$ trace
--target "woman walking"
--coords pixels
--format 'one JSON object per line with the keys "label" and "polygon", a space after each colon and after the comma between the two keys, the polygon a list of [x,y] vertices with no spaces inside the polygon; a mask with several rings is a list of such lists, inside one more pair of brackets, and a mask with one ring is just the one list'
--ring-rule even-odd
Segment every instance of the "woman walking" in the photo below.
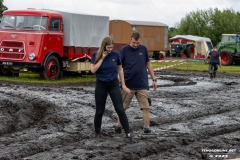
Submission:
{"label": "woman walking", "polygon": [[113,39],[109,36],[103,39],[101,46],[97,51],[92,54],[91,64],[90,69],[91,67],[91,72],[96,74],[96,82],[95,95],[96,111],[94,119],[95,134],[99,135],[101,131],[102,119],[105,109],[106,102],[108,94],[109,94],[116,112],[119,116],[120,122],[126,134],[126,138],[131,138],[131,134],[129,129],[129,125],[127,116],[123,107],[122,96],[119,86],[118,74],[120,79],[123,91],[130,94],[130,90],[126,87],[124,79],[123,70],[121,65],[121,61],[118,53],[113,50],[114,44]]}

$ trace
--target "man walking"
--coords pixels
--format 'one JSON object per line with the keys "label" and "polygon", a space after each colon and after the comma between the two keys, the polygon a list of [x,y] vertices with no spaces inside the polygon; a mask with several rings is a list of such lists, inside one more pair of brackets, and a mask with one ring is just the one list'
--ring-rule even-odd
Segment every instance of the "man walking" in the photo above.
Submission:
{"label": "man walking", "polygon": [[213,80],[211,79],[216,78],[216,74],[218,69],[218,65],[222,66],[221,65],[221,62],[220,53],[218,52],[216,47],[214,47],[213,52],[212,50],[209,54],[210,59],[209,64],[209,69],[210,79]]}
{"label": "man walking", "polygon": [[[153,68],[148,55],[148,51],[146,47],[146,46],[140,44],[140,34],[137,32],[133,32],[131,37],[130,44],[125,46],[121,48],[120,53],[122,64],[123,69],[124,73],[125,81],[126,86],[131,90],[131,93],[126,93],[122,92],[123,101],[123,105],[125,110],[128,109],[132,99],[135,96],[143,113],[143,121],[144,125],[143,129],[144,133],[151,133],[150,126],[150,107],[148,99],[149,97],[148,92],[149,88],[148,79],[148,71],[153,81],[153,89],[156,90],[157,86],[157,81],[154,74]],[[118,124],[115,129],[116,133],[121,133],[121,126],[119,121],[118,119]]]}

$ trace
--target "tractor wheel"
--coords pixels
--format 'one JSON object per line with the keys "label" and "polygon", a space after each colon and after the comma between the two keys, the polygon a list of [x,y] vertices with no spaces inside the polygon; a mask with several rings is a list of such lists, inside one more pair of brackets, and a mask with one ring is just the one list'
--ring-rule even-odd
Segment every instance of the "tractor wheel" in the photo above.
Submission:
{"label": "tractor wheel", "polygon": [[62,75],[63,72],[62,72],[60,64],[58,58],[54,56],[50,56],[46,61],[45,65],[41,74],[41,77],[47,80],[54,80],[61,79]]}
{"label": "tractor wheel", "polygon": [[187,57],[184,51],[183,50],[179,56],[181,58],[187,58]]}
{"label": "tractor wheel", "polygon": [[194,58],[194,46],[193,45],[189,45],[186,49],[186,54],[187,58]]}
{"label": "tractor wheel", "polygon": [[232,65],[233,64],[233,60],[232,53],[230,52],[222,51],[220,54],[221,60],[221,64],[224,65]]}

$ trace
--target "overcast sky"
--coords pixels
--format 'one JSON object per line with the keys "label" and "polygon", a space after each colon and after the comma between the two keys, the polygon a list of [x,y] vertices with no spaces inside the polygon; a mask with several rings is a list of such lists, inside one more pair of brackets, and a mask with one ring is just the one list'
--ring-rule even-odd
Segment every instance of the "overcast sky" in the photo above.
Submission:
{"label": "overcast sky", "polygon": [[132,20],[141,21],[147,21],[160,22],[164,23],[170,27],[174,27],[176,23],[180,22],[182,18],[184,18],[186,14],[192,11],[197,11],[197,9],[204,10],[211,8],[217,8],[221,10],[226,9],[232,9],[236,11],[240,11],[240,0],[4,0],[4,5],[10,9],[24,9],[28,8],[45,9],[51,9],[55,10],[68,11],[76,13],[88,14],[97,15],[108,16],[112,19]]}

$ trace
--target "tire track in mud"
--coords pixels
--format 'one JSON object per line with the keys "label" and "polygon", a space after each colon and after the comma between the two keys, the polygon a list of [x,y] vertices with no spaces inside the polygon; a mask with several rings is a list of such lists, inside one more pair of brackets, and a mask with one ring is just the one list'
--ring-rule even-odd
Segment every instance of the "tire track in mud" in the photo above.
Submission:
{"label": "tire track in mud", "polygon": [[[197,119],[204,119],[210,117],[222,115],[225,116],[229,113],[234,113],[229,115],[230,120],[236,121],[233,123],[235,124],[226,124],[214,126],[211,125],[212,122],[205,125],[210,125],[204,129],[200,126],[198,129],[194,128],[191,128],[192,134],[191,133],[191,138],[184,138],[182,139],[183,145],[188,145],[190,141],[191,142],[197,140],[197,145],[198,144],[201,139],[205,139],[208,137],[212,138],[217,136],[234,132],[238,132],[240,130],[240,126],[239,124],[240,120],[237,118],[232,117],[240,114],[239,110],[240,108],[238,104],[238,101],[236,98],[234,103],[221,100],[221,102],[218,101],[214,99],[210,100],[210,104],[209,105],[209,100],[210,99],[206,98],[209,106],[213,107],[212,108],[208,108],[204,106],[208,104],[203,101],[199,103],[202,104],[198,106],[201,110],[195,108],[198,108],[194,106],[194,107],[193,111],[184,112],[184,114],[180,116],[172,115],[176,118],[167,118],[163,117],[159,118],[155,118],[155,121],[159,122],[164,125],[168,126],[169,125],[178,125],[182,123],[186,123],[189,120],[193,122],[194,126],[195,126],[199,125],[196,123]],[[181,158],[190,159],[207,159],[210,157],[206,157],[206,153],[205,155],[201,152],[198,153],[202,156],[198,157],[184,157],[184,156]],[[231,91],[235,88],[233,87],[228,87],[224,86],[224,87],[216,89],[212,89],[212,91],[217,92],[221,91],[224,88],[230,88]],[[179,103],[177,102],[179,101],[175,101],[176,104],[183,104],[180,106],[184,108],[187,107],[191,107],[193,106],[185,104]],[[237,151],[239,152],[234,154],[236,155],[231,155],[234,159],[235,156],[240,158],[239,150]],[[186,94],[186,96],[180,97],[180,99],[186,100],[186,98],[190,95]],[[172,154],[167,154],[169,159],[174,158],[174,156],[169,156]],[[237,84],[239,83],[224,83],[227,85]],[[158,158],[163,159],[167,159],[168,158],[164,157],[159,156]],[[237,145],[235,143],[235,148],[236,148],[240,149],[239,145]],[[203,96],[203,100],[205,95],[200,93],[199,97]],[[225,145],[226,149],[226,142],[225,144],[219,147],[219,148],[223,148]],[[176,131],[180,131],[179,130],[175,128],[170,128]],[[238,135],[237,142],[239,144],[239,139],[240,137]],[[237,94],[232,97],[232,98],[236,97],[237,98]],[[239,90],[236,90],[236,93],[239,93]],[[193,140],[192,137],[195,137],[196,140]],[[230,148],[233,146],[229,145],[227,146]],[[232,100],[227,98],[227,100],[233,101]],[[207,128],[212,127],[211,130]],[[179,99],[178,94],[176,94],[177,96]],[[203,143],[202,146],[200,147],[204,147]],[[211,142],[213,144],[217,144],[212,142]],[[171,98],[169,99],[173,99],[175,98]],[[220,105],[225,104],[222,106]],[[199,151],[199,146],[198,149]]]}
{"label": "tire track in mud", "polygon": [[[56,108],[60,108],[59,104],[61,104],[61,102],[58,103],[50,98],[48,99],[51,101],[45,100],[45,103],[52,103],[52,109],[48,110],[47,114],[45,114],[49,116],[44,117],[34,125],[38,127],[38,132],[32,131],[36,136],[30,135],[31,139],[25,138],[20,138],[17,140],[15,139],[10,142],[8,137],[8,142],[0,139],[0,143],[4,145],[0,148],[0,159],[19,159],[19,157],[27,157],[38,154],[42,152],[48,152],[51,148],[55,148],[57,146],[67,145],[73,143],[82,139],[88,139],[93,136],[92,124],[92,120],[93,116],[89,117],[85,117],[81,118],[80,122],[85,123],[82,125],[78,125],[74,126],[76,130],[71,130],[72,125],[69,127],[67,123],[72,120],[65,119],[64,115],[54,113],[60,111]],[[91,102],[85,101],[84,98],[83,97],[87,97],[87,93],[93,95],[93,92],[81,89],[74,88],[73,90],[78,91],[83,91],[82,96],[81,96],[83,99],[73,100],[71,99],[66,102],[66,105],[71,105],[90,106],[90,108],[95,109],[95,105]],[[72,92],[67,88],[61,90],[44,87],[39,90],[33,87],[28,87],[27,90],[36,91],[40,97],[44,98],[42,91],[47,92],[47,97],[50,97],[52,93],[56,94],[56,90],[64,94]],[[31,101],[31,98],[29,98],[29,95],[23,95],[27,94],[25,90],[23,94],[20,95],[23,97],[28,97],[28,100]],[[21,135],[21,130],[18,132],[13,133],[13,137],[18,134]],[[8,97],[15,96],[10,90],[10,94],[9,92],[6,93],[10,96]],[[108,110],[106,116],[111,115],[112,111]],[[58,99],[58,96],[54,95],[54,99]],[[53,131],[41,131],[45,129],[51,130]],[[88,123],[88,119],[91,119],[91,124]],[[56,135],[51,132],[59,132]],[[26,144],[20,144],[23,140]],[[36,96],[34,92],[32,95]],[[69,91],[63,91],[66,89]],[[24,128],[22,132],[25,132]],[[65,111],[68,112],[68,110]],[[1,139],[7,139],[6,138]]]}
{"label": "tire track in mud", "polygon": [[[53,146],[61,145],[65,143],[72,143],[80,139],[79,135],[75,133],[63,133],[63,131],[59,132],[59,134],[53,134],[48,131],[41,131],[49,129],[57,131],[59,130],[63,130],[64,124],[69,122],[69,120],[56,114],[56,105],[48,100],[44,100],[38,97],[24,93],[15,93],[11,91],[0,91],[1,98],[0,109],[3,116],[1,116],[1,126],[0,135],[6,137],[0,139],[0,159],[18,159],[21,157],[27,157],[37,153],[49,150]],[[50,91],[47,88],[42,89],[48,92]],[[29,137],[24,137],[25,133],[29,135]],[[6,123],[2,123],[4,119],[6,119]],[[22,135],[19,137],[16,135]],[[16,136],[18,138],[12,138]],[[26,132],[31,131],[28,133]]]}
{"label": "tire track in mud", "polygon": [[[160,99],[156,98],[152,98],[153,104],[151,108],[151,114],[154,115],[154,118],[151,118],[151,126],[158,126],[159,124],[174,123],[191,120],[196,118],[214,115],[236,110],[237,112],[240,108],[237,102],[232,102],[232,100],[227,98],[228,96],[224,99],[224,98],[219,100],[219,98],[214,97],[211,99],[205,92],[196,94],[203,99],[198,99],[193,101],[191,97],[195,96],[183,91],[179,93],[169,91],[168,90],[166,94],[164,90],[157,93],[155,93],[154,97],[161,97]],[[224,84],[221,88],[210,89],[213,95],[220,91],[225,89],[226,87]],[[142,117],[140,122],[135,122],[136,129],[142,125]],[[159,107],[158,103],[159,101],[163,101],[162,102]],[[235,94],[238,95],[239,91]],[[173,110],[177,110],[174,113]],[[203,100],[206,99],[207,101]],[[228,91],[228,86],[227,89]],[[236,87],[231,87],[234,88]]]}
{"label": "tire track in mud", "polygon": [[[168,91],[159,89],[157,96],[162,96],[159,103],[157,98],[153,98],[152,115],[151,122],[153,133],[148,135],[142,134],[142,119],[138,115],[143,113],[140,110],[135,113],[136,108],[126,114],[133,120],[129,123],[133,131],[134,137],[131,143],[124,138],[124,134],[115,134],[112,127],[115,113],[110,100],[107,101],[106,111],[103,121],[103,134],[101,138],[94,138],[92,122],[95,108],[93,97],[94,89],[84,89],[77,87],[64,87],[59,89],[50,87],[39,88],[29,87],[28,90],[36,90],[30,95],[20,94],[22,99],[25,97],[26,102],[31,102],[34,96],[40,95],[40,99],[44,99],[46,103],[51,103],[50,107],[45,112],[45,116],[28,127],[20,129],[16,132],[3,134],[0,138],[0,159],[55,159],[131,159],[209,159],[209,153],[203,153],[201,149],[229,148],[235,148],[239,147],[240,131],[239,122],[239,118],[234,116],[239,114],[239,107],[237,101],[232,102],[237,96],[232,96],[221,99],[207,96],[207,92],[220,92],[220,96],[230,93],[239,93],[239,90],[233,89],[239,86],[236,82],[229,85],[224,85],[216,90],[216,88],[203,90],[204,94],[196,91],[189,93],[187,91],[175,92],[179,90]],[[0,96],[2,92],[7,100],[11,95],[18,96],[15,92],[4,92],[0,88]],[[240,156],[238,149],[231,157]],[[5,102],[4,105],[12,104],[9,102]],[[228,87],[230,91],[223,90]],[[208,104],[212,107],[205,106]]]}
{"label": "tire track in mud", "polygon": [[[27,129],[39,126],[43,127],[47,125],[44,124],[44,118],[46,118],[49,113],[47,112],[53,108],[54,108],[54,104],[45,100],[24,94],[20,93],[16,93],[9,91],[0,91],[1,98],[0,104],[1,116],[0,135],[8,138],[0,138],[1,149],[0,150],[0,159],[18,159],[25,156],[44,151],[45,149],[38,143],[34,142],[30,142],[28,138],[26,137],[21,138],[21,137],[15,139],[14,137],[19,135],[20,136],[27,134],[25,131]],[[52,122],[48,118],[47,122],[48,124]],[[22,144],[22,141],[30,143]],[[26,133],[20,133],[24,131]],[[53,120],[56,121],[56,119]]]}
{"label": "tire track in mud", "polygon": [[[234,124],[229,125],[220,125],[213,127],[209,130],[210,129],[203,129],[201,126],[196,133],[194,133],[186,135],[190,137],[191,138],[181,138],[179,144],[186,145],[193,141],[198,141],[203,138],[210,137],[212,137],[234,132],[240,130],[239,121],[240,120],[236,120]],[[176,118],[173,118],[168,121],[167,124],[172,125],[168,123],[173,123],[178,124],[183,121],[193,120],[197,118],[204,118],[210,116],[218,115],[222,113],[225,114],[229,112],[232,112],[239,111],[239,105],[238,107],[236,102],[235,106],[233,106],[229,108],[227,104],[221,108],[217,107],[211,111],[209,113],[208,109],[203,110],[196,113],[192,114],[192,110]],[[200,152],[198,155],[199,156],[187,157],[187,159],[192,159],[192,158],[196,159],[200,159],[204,158]],[[141,148],[140,150],[136,151],[136,150],[130,152],[134,154],[133,152],[137,152],[138,155],[138,151],[140,152],[145,149],[145,150],[148,148]],[[160,118],[154,122],[155,125],[160,123],[162,118]],[[166,124],[166,120],[162,120],[164,122],[160,124]],[[127,158],[123,156],[119,159],[127,159]],[[168,133],[165,137],[169,136],[169,131],[167,131]],[[141,157],[133,156],[137,159]],[[126,155],[125,151],[122,155]],[[138,127],[142,125],[140,124],[139,123]],[[177,136],[175,131],[175,135],[172,136]],[[236,112],[235,115],[239,115]],[[152,143],[151,146],[155,146]],[[142,157],[147,156],[146,154]],[[183,134],[179,135],[183,136],[184,132]],[[195,137],[194,140],[192,137]],[[105,156],[103,159],[106,158]],[[237,144],[236,147],[238,147]],[[129,155],[126,156],[129,157]],[[175,116],[177,115],[172,115]],[[227,145],[222,145],[225,146]],[[170,149],[172,148],[167,148]],[[128,158],[131,159],[133,158]]]}
{"label": "tire track in mud", "polygon": [[26,97],[23,95],[16,94],[12,93],[5,93],[1,92],[1,97],[0,106],[1,114],[0,118],[2,123],[1,124],[0,135],[13,132],[20,131],[23,129],[27,128],[39,121],[45,116],[47,108],[49,108],[53,106],[54,105],[43,100],[33,97]]}
{"label": "tire track in mud", "polygon": [[[146,146],[142,145],[143,147],[137,147],[141,149],[136,149],[136,147],[133,147],[134,149],[135,150],[123,149],[125,151],[120,153],[116,150],[118,153],[116,157],[114,152],[105,156],[96,157],[96,159],[126,159],[137,159],[139,158],[148,156],[159,152],[159,150],[164,151],[164,147],[162,147],[157,143],[158,144],[152,143]],[[191,133],[193,134],[188,134],[182,133],[172,132],[172,136],[168,134],[170,133],[165,134],[164,138],[169,137],[177,137],[181,136],[182,137],[186,136],[186,135],[190,137],[190,138],[178,138],[172,142],[172,140],[170,140],[161,144],[167,148],[167,150],[174,150],[174,148],[178,148],[178,151],[181,147],[178,146],[187,145],[191,142],[196,141],[199,141],[202,137],[206,138],[206,134],[210,136],[215,135],[216,129],[214,129],[205,134],[204,130],[201,134]],[[177,119],[172,119],[172,122],[174,122],[177,124],[181,121],[186,121],[192,119],[200,118],[202,117],[209,116],[209,113],[204,113],[205,109],[196,113],[190,115],[189,114],[193,111],[191,111],[183,115]],[[193,151],[186,150],[186,156],[182,155],[187,159],[199,159],[204,158],[203,154],[200,152],[192,150]],[[236,130],[239,130],[239,127],[235,127],[236,125],[235,123],[234,125],[229,127],[227,126],[221,126],[220,125],[221,130],[216,131],[222,134],[230,132],[230,133]],[[235,107],[226,109],[223,106],[222,110],[218,111],[213,109],[212,114],[213,115],[227,112],[232,110]],[[140,123],[136,128],[136,123],[134,123],[135,129],[140,127]],[[146,136],[146,139],[151,139],[151,136]],[[142,156],[137,156],[144,151],[146,151],[140,155]],[[156,138],[156,134],[152,137]],[[159,137],[164,136],[162,135],[158,135]],[[168,158],[171,159],[169,155],[168,153]],[[193,155],[189,157],[189,153],[190,155],[192,154]],[[138,146],[138,142],[137,141],[137,146]],[[223,132],[226,131],[228,132]]]}
{"label": "tire track in mud", "polygon": [[[206,156],[202,152],[200,147],[194,147],[198,150],[191,149],[193,150],[188,150],[190,144],[196,141],[197,146],[202,138],[206,139],[208,137],[212,138],[221,135],[231,133],[240,129],[238,125],[239,121],[232,125],[219,125],[212,128],[212,130],[207,129],[203,131],[200,125],[199,129],[202,132],[194,132],[190,134],[188,133],[183,133],[175,131],[171,131],[167,130],[164,135],[161,134],[157,136],[166,138],[167,137],[178,137],[173,142],[170,140],[160,145],[167,146],[165,150],[173,150],[176,154],[178,150],[183,150],[182,153],[177,156],[187,159],[206,159]],[[105,156],[96,157],[95,159],[107,159],[111,157],[113,159],[136,159],[158,153],[159,150],[164,151],[164,147],[162,147],[158,144],[152,143],[148,145],[143,147],[137,147],[141,149],[132,148],[135,150],[123,149],[126,152],[120,152],[116,150],[118,152],[117,157],[114,152]],[[216,115],[228,113],[232,110],[238,110],[237,105],[231,107],[233,108],[228,108],[228,104],[227,104],[221,108],[216,107],[209,113],[205,106],[205,109],[191,115],[191,111],[182,115],[182,116],[175,119],[170,119],[173,121],[168,122],[167,125],[172,125],[168,123],[173,123],[178,124],[182,121],[194,120],[198,118],[204,118],[210,116],[210,117]],[[169,151],[165,151],[167,156],[161,156],[160,160],[161,159],[170,159],[174,158],[173,154]],[[146,136],[146,140],[147,139],[151,141],[151,138],[156,138],[156,135],[151,136]],[[182,146],[188,146],[185,150],[181,149]],[[134,122],[135,128],[139,128],[140,124],[136,127],[136,123]],[[206,145],[202,145],[202,147],[206,147],[210,147]],[[146,150],[146,153],[141,153]],[[183,107],[187,107],[184,104]],[[221,146],[226,146],[226,144]],[[165,145],[170,144],[172,145]],[[157,121],[160,122],[162,121]],[[228,146],[231,147],[233,146]],[[138,142],[137,145],[138,146]]]}
{"label": "tire track in mud", "polygon": [[[237,148],[240,137],[238,136],[237,142],[235,142],[235,147],[234,145],[230,145],[226,142],[218,145],[209,139],[213,139],[214,137],[218,137],[222,135],[231,133],[236,132],[240,130],[239,121],[234,123],[230,125],[226,124],[214,126],[214,124],[210,126],[203,128],[201,125],[194,127],[198,129],[190,129],[194,132],[186,133],[182,132],[175,128],[170,127],[169,125],[180,125],[182,124],[177,122],[173,124],[162,124],[171,129],[166,129],[165,131],[161,129],[157,134],[144,135],[139,137],[135,137],[134,143],[133,145],[127,144],[126,147],[121,146],[121,151],[115,150],[118,154],[117,153],[117,157],[114,152],[110,154],[102,156],[101,158],[97,157],[95,158],[98,159],[139,159],[143,157],[147,157],[153,154],[161,153],[159,159],[174,159],[175,155],[174,152],[177,153],[181,151],[183,159],[201,159],[205,157],[207,159],[205,154],[200,150],[203,148],[211,148],[216,149],[225,147],[225,149],[230,148]],[[213,145],[209,145],[204,144],[202,139],[207,140]],[[239,155],[239,152],[234,155],[230,155],[233,157]],[[190,145],[195,147],[189,150],[189,148]],[[143,142],[140,141],[143,139],[147,140]],[[198,124],[195,121],[194,125]],[[104,147],[102,145],[99,149]],[[190,124],[186,124],[187,127]],[[161,128],[165,128],[162,125]],[[136,134],[141,134],[140,132]],[[199,147],[199,143],[201,144]]]}

